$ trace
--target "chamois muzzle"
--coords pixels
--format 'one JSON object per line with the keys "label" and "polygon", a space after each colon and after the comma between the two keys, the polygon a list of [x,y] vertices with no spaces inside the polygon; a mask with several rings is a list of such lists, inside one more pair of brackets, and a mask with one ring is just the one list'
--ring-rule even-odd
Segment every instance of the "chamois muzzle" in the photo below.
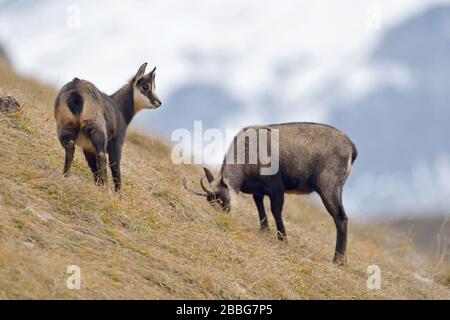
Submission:
{"label": "chamois muzzle", "polygon": [[188,187],[187,183],[186,178],[183,178],[182,181],[184,188],[188,191],[196,195],[202,196],[206,197],[206,200],[213,206],[217,204],[226,212],[230,212],[230,200],[229,195],[219,191],[215,192],[210,189],[204,182],[205,177],[200,178],[200,184],[203,192],[194,190],[192,188]]}
{"label": "chamois muzzle", "polygon": [[150,99],[151,103],[154,108],[159,108],[162,104],[161,100],[160,99],[155,97],[151,97]]}

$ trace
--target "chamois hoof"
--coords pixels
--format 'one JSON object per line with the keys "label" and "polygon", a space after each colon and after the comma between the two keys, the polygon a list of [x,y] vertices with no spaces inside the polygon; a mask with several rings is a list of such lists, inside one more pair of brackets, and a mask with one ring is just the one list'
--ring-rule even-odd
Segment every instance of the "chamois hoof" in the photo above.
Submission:
{"label": "chamois hoof", "polygon": [[337,253],[335,253],[335,255],[332,260],[332,263],[337,266],[343,266],[347,264],[346,257],[347,256]]}
{"label": "chamois hoof", "polygon": [[284,242],[286,245],[288,242],[287,235],[284,234],[284,235],[279,232],[277,232],[277,239],[280,241]]}
{"label": "chamois hoof", "polygon": [[267,225],[263,226],[261,226],[259,230],[261,233],[265,233],[270,231],[270,227]]}
{"label": "chamois hoof", "polygon": [[97,184],[98,187],[104,187],[106,184],[106,180],[102,179],[99,179],[96,184]]}
{"label": "chamois hoof", "polygon": [[100,176],[96,176],[98,177],[94,177],[94,182],[96,186],[101,187],[105,186],[107,183],[107,179],[104,178]]}

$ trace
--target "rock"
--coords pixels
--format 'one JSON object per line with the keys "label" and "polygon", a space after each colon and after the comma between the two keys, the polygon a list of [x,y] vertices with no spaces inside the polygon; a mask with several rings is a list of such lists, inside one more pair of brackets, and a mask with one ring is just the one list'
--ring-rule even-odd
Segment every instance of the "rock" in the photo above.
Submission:
{"label": "rock", "polygon": [[31,240],[27,239],[26,240],[22,242],[24,246],[31,249],[35,247],[35,245]]}
{"label": "rock", "polygon": [[7,113],[13,113],[18,112],[21,108],[19,103],[15,97],[11,95],[5,95],[0,92],[0,112]]}

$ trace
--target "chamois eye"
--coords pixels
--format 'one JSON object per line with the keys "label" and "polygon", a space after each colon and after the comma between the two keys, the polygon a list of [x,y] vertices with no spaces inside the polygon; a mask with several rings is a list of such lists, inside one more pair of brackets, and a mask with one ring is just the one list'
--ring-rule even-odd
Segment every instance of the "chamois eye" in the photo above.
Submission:
{"label": "chamois eye", "polygon": [[142,87],[146,92],[149,88],[149,85],[146,83],[145,82],[142,86]]}

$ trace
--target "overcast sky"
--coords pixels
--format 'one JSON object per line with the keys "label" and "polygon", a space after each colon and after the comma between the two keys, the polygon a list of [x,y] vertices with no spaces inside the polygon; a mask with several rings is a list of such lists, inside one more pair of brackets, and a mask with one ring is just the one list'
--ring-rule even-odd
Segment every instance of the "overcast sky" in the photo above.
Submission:
{"label": "overcast sky", "polygon": [[[158,67],[158,89],[162,97],[179,84],[200,78],[220,82],[249,103],[264,90],[278,90],[285,104],[301,102],[305,107],[304,113],[311,112],[319,118],[321,111],[316,94],[326,83],[337,78],[348,84],[349,93],[365,90],[368,85],[364,67],[364,57],[381,35],[383,29],[439,1],[422,0],[342,1],[303,1],[295,0],[243,1],[239,0],[177,1],[106,1],[3,1],[0,5],[0,41],[6,46],[16,67],[21,71],[58,86],[76,76],[91,80],[106,92],[112,92],[131,76],[144,60]],[[274,83],[278,73],[283,73],[283,83]],[[291,67],[286,71],[285,64]]]}

